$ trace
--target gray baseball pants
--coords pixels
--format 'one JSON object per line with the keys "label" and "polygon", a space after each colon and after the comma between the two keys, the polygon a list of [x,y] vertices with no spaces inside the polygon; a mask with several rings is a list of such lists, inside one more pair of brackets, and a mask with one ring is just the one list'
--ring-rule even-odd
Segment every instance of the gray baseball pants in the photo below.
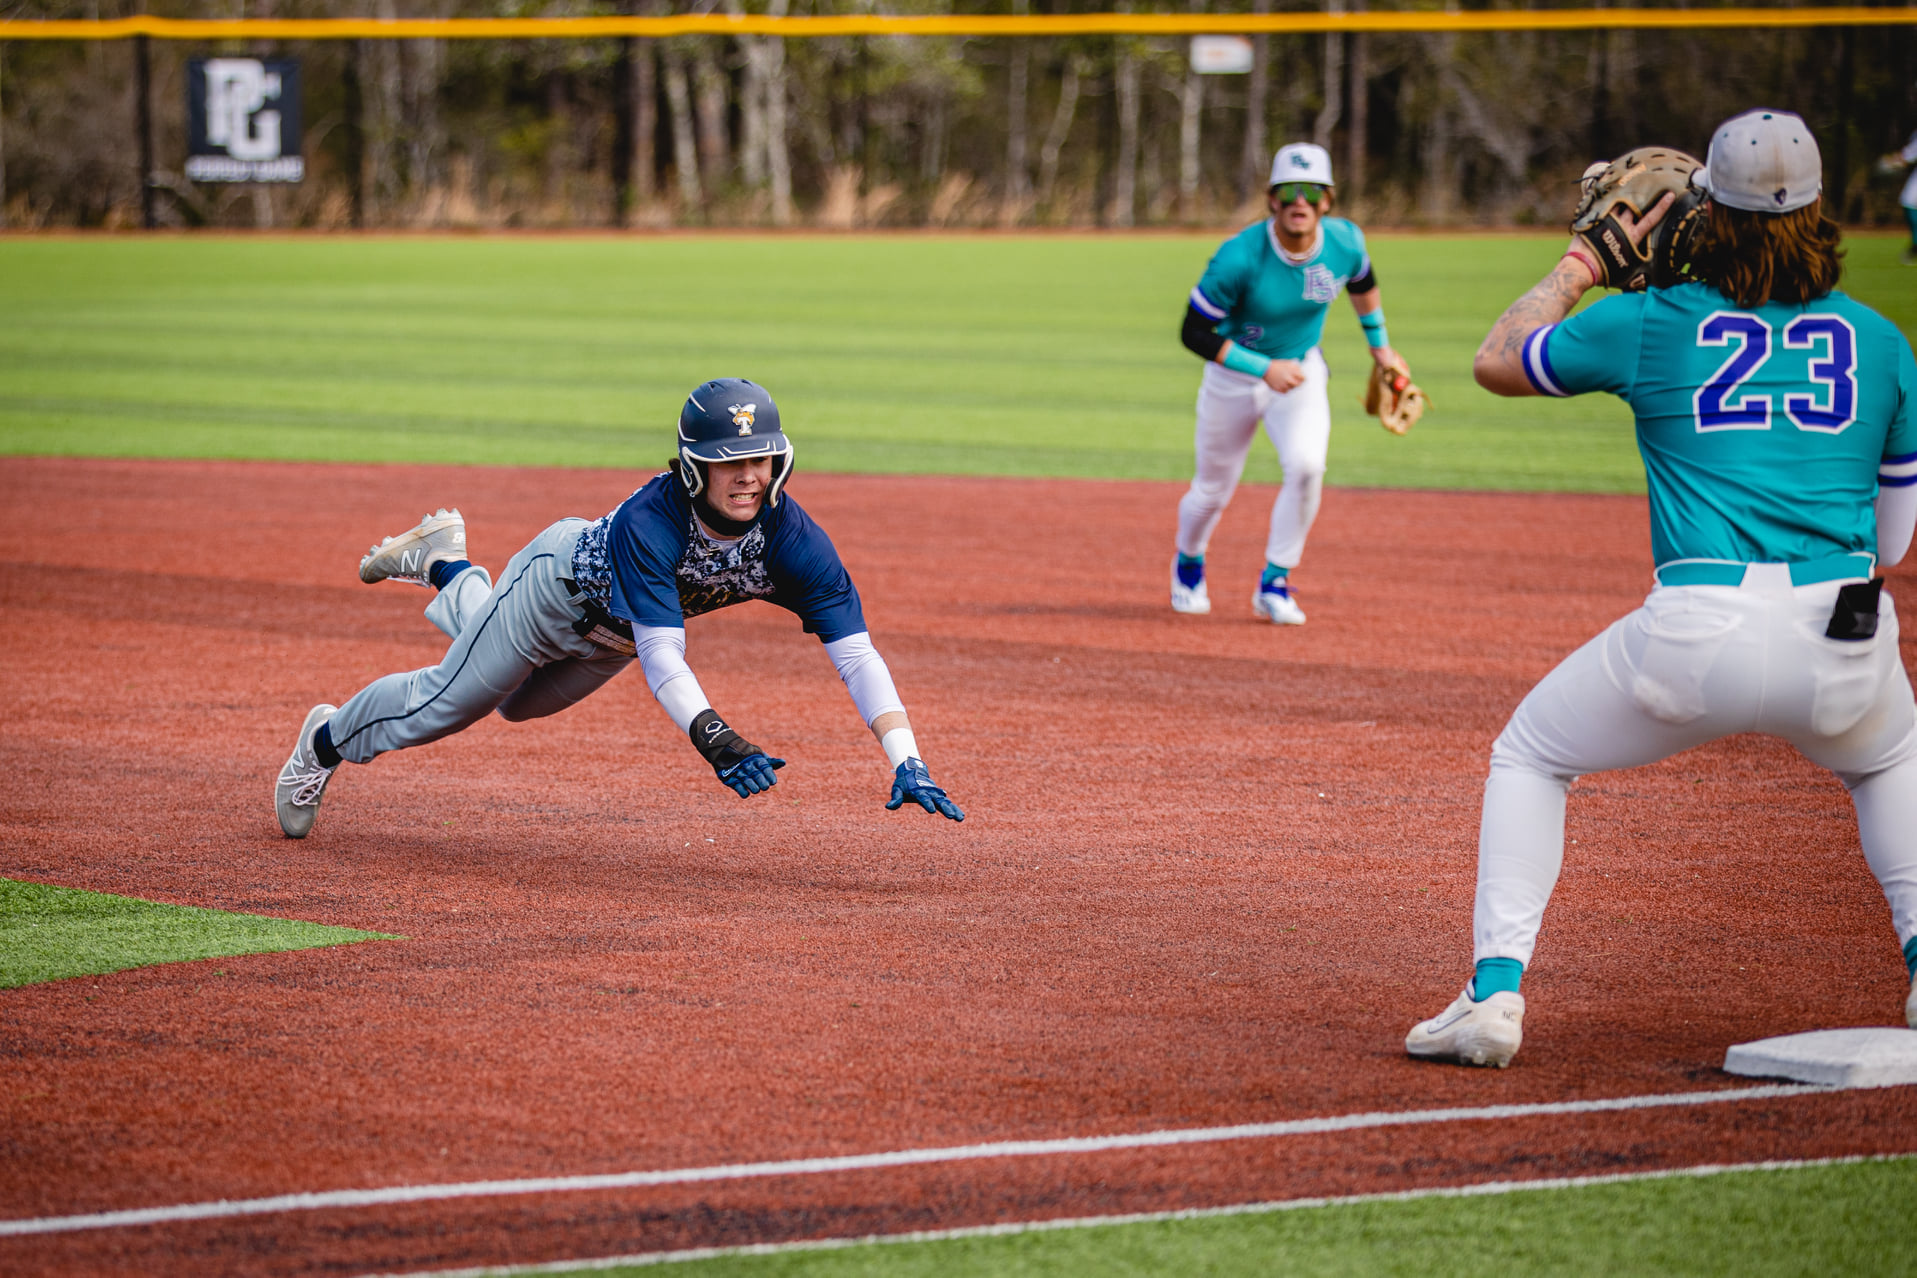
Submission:
{"label": "gray baseball pants", "polygon": [[454,641],[436,666],[386,676],[368,685],[337,710],[329,722],[330,737],[343,759],[363,764],[388,751],[425,744],[462,730],[494,711],[513,722],[553,715],[586,697],[620,672],[632,659],[594,644],[571,629],[581,615],[575,597],[561,581],[571,576],[573,551],[587,521],[570,517],[551,525],[511,559],[495,588],[485,569],[475,565],[447,584],[426,609],[426,616]]}

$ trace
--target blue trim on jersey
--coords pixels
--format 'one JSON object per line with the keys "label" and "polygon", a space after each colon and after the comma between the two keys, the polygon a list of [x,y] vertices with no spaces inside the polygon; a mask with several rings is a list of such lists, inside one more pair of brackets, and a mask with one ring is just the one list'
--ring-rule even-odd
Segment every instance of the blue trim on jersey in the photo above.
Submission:
{"label": "blue trim on jersey", "polygon": [[335,749],[343,754],[343,747],[375,725],[407,719],[423,711],[449,692],[463,671],[480,636],[497,614],[499,604],[508,597],[535,564],[555,557],[550,553],[543,553],[530,559],[511,583],[493,594],[488,603],[486,614],[474,632],[474,642],[470,644],[458,667],[434,696],[402,714],[373,719],[358,728],[343,741],[334,742]]}
{"label": "blue trim on jersey", "polygon": [[1917,463],[1917,451],[1904,454],[1884,457],[1880,464],[1886,467]]}
{"label": "blue trim on jersey", "polygon": [[1190,295],[1191,306],[1210,320],[1221,321],[1226,317],[1228,311],[1205,295],[1201,287],[1195,286]]}
{"label": "blue trim on jersey", "polygon": [[1569,392],[1558,382],[1548,356],[1547,345],[1549,335],[1557,325],[1547,325],[1536,330],[1527,338],[1522,351],[1522,365],[1528,380],[1539,393],[1555,397],[1568,397]]}
{"label": "blue trim on jersey", "polygon": [[1880,473],[1879,478],[1879,486],[1887,488],[1899,488],[1917,485],[1917,473],[1901,476],[1886,476]]}

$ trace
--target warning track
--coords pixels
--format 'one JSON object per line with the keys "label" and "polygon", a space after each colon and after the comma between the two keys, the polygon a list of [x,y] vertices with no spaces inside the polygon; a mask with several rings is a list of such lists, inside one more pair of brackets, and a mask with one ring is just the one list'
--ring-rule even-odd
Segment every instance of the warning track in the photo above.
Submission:
{"label": "warning track", "polygon": [[[1716,1069],[1729,1043],[1829,1025],[1895,1023],[1905,982],[1841,787],[1777,743],[1742,737],[1648,770],[1589,778],[1572,791],[1567,868],[1531,975],[1527,1047],[1510,1071],[1459,1071],[1404,1059],[1403,1030],[1451,998],[1466,971],[1478,794],[1489,741],[1529,684],[1647,588],[1642,507],[1635,499],[1332,491],[1300,581],[1311,625],[1280,632],[1249,617],[1264,511],[1251,490],[1231,510],[1213,552],[1215,615],[1174,618],[1162,602],[1174,486],[799,475],[791,491],[838,540],[938,777],[969,811],[963,826],[882,810],[886,772],[824,657],[787,614],[756,604],[693,621],[688,658],[745,734],[792,760],[777,790],[746,803],[721,790],[630,674],[566,715],[524,726],[498,722],[337,777],[313,838],[281,840],[266,795],[305,707],[438,655],[419,592],[355,581],[364,545],[443,503],[468,511],[475,559],[496,566],[551,518],[609,509],[643,474],[14,459],[0,476],[2,874],[129,895],[403,933],[406,941],[163,967],[0,992],[9,1085],[1,1099],[0,1219],[18,1222],[281,1197],[801,1163],[820,1171],[356,1204],[0,1237],[0,1269],[235,1274],[450,1267],[1167,1210],[1740,1162],[1907,1153],[1917,1122],[1913,1090],[1757,1094],[1728,1103],[1520,1110],[1496,1121],[1412,1122],[1411,1115],[1742,1091]],[[830,1161],[977,1147],[1009,1153],[881,1166]],[[1250,1126],[1285,1137],[1162,1142],[1169,1133]],[[1290,1126],[1374,1114],[1390,1121],[1326,1131]],[[1078,1151],[1075,1140],[1150,1140]]]}

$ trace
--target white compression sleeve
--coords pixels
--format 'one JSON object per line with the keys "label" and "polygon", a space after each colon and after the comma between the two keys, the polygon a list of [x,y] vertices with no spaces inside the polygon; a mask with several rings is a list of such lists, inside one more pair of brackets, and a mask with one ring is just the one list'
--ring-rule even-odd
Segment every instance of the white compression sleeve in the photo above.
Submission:
{"label": "white compression sleeve", "polygon": [[859,632],[824,645],[849,693],[862,720],[869,726],[881,715],[888,711],[905,711],[886,664],[871,642],[867,632]]}
{"label": "white compression sleeve", "polygon": [[693,720],[700,712],[712,707],[685,660],[685,633],[683,628],[634,626],[636,654],[650,690],[664,710],[682,731],[688,731]]}
{"label": "white compression sleeve", "polygon": [[1908,551],[1917,522],[1917,485],[1898,487],[1881,487],[1876,501],[1876,513],[1878,528],[1878,566],[1879,570],[1897,565]]}

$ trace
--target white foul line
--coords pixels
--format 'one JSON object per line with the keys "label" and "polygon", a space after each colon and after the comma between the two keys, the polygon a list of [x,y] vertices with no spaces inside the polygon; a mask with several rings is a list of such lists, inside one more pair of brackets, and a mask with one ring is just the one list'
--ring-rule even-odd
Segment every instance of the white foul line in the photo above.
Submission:
{"label": "white foul line", "polygon": [[125,1227],[265,1214],[484,1197],[590,1191],[832,1173],[972,1160],[1098,1152],[1339,1132],[1371,1128],[1510,1119],[1703,1105],[1829,1093],[1838,1089],[1814,1085],[1776,1084],[1731,1089],[1576,1101],[1356,1114],[1308,1119],[1103,1136],[999,1142],[679,1169],[297,1193],[261,1198],[207,1202],[54,1217],[0,1220],[0,1237]]}
{"label": "white foul line", "polygon": [[1057,1218],[938,1230],[685,1249],[566,1261],[373,1275],[365,1278],[519,1278],[533,1275],[574,1273],[733,1257],[773,1255],[791,1252],[833,1251],[872,1246],[1010,1236],[1020,1234],[1269,1214],[1298,1210],[1439,1199],[1496,1196],[1538,1190],[1570,1189],[1668,1179],[1696,1179],[1732,1173],[1784,1171],[1910,1160],[1917,1154],[1890,1154],[1730,1164],[1707,1164],[1688,1167],[1521,1181],[1504,1181],[1332,1197],[1301,1198],[1212,1207],[1090,1217]]}

